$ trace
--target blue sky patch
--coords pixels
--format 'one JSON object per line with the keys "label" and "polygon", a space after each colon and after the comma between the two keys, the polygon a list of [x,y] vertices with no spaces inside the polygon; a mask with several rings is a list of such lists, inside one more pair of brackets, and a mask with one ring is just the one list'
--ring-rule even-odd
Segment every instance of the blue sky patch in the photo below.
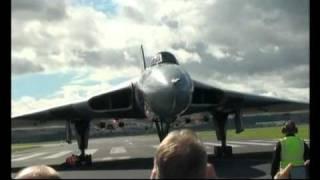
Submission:
{"label": "blue sky patch", "polygon": [[31,96],[36,98],[45,97],[46,97],[57,91],[63,86],[72,80],[76,74],[73,72],[64,73],[58,72],[60,73],[44,74],[38,73],[22,75],[23,76],[12,77],[12,86],[11,91],[13,100],[15,100],[19,99],[24,96]]}
{"label": "blue sky patch", "polygon": [[75,0],[74,3],[76,5],[81,5],[88,6],[92,7],[98,11],[100,11],[107,14],[115,14],[117,10],[117,4],[112,0]]}
{"label": "blue sky patch", "polygon": [[130,78],[126,77],[117,77],[119,78],[114,78],[114,79],[107,81],[112,85],[117,85],[123,82],[130,80]]}

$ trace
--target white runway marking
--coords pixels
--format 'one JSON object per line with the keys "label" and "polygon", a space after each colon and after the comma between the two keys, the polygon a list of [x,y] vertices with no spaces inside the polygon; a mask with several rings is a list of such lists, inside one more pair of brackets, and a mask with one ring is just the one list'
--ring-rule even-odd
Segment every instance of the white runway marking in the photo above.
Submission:
{"label": "white runway marking", "polygon": [[126,140],[124,141],[131,145],[133,145],[132,141],[130,140]]}
{"label": "white runway marking", "polygon": [[62,146],[65,144],[61,143],[57,143],[53,144],[46,144],[40,145],[43,147],[51,147]]}
{"label": "white runway marking", "polygon": [[[254,142],[261,143],[259,142],[265,143],[269,143],[273,145],[276,145],[277,141],[278,142],[280,141],[275,139],[273,140],[249,140],[250,142]],[[307,144],[311,142],[310,141],[309,139],[304,139],[304,140]]]}
{"label": "white runway marking", "polygon": [[106,157],[101,159],[104,161],[108,161],[113,159],[113,157]]}
{"label": "white runway marking", "polygon": [[[202,143],[206,145],[217,146],[221,146],[221,143],[215,143],[207,142]],[[241,147],[241,145],[233,144],[231,144],[227,143],[228,146],[237,147]]]}
{"label": "white runway marking", "polygon": [[[304,139],[304,141],[309,142],[310,142],[310,139]],[[277,139],[272,139],[277,142],[280,140],[280,139],[281,138]]]}
{"label": "white runway marking", "polygon": [[108,157],[102,158],[102,161],[107,161],[116,160],[120,160],[129,159],[132,157],[128,156],[122,156],[118,157]]}
{"label": "white runway marking", "polygon": [[97,152],[98,149],[88,149],[84,152],[87,154],[91,154],[92,155]]}
{"label": "white runway marking", "polygon": [[258,142],[266,143],[270,143],[275,144],[279,141],[273,140],[248,140],[251,142],[257,142],[260,143]]}
{"label": "white runway marking", "polygon": [[157,149],[159,146],[160,145],[152,145],[153,148]]}
{"label": "white runway marking", "polygon": [[119,160],[129,159],[132,157],[128,156],[122,156],[120,157],[115,158]]}
{"label": "white runway marking", "polygon": [[41,153],[37,153],[27,156],[14,159],[11,160],[13,161],[20,161],[29,159],[43,155],[47,153],[48,152],[43,152]]}
{"label": "white runway marking", "polygon": [[126,149],[123,147],[113,147],[110,152],[110,154],[117,154],[122,153],[126,153]]}
{"label": "white runway marking", "polygon": [[21,157],[25,154],[12,154],[11,157],[11,159],[17,158],[20,157]]}
{"label": "white runway marking", "polygon": [[236,144],[252,145],[267,146],[271,146],[275,144],[271,143],[264,143],[250,142],[236,141],[226,141],[228,142]]}
{"label": "white runway marking", "polygon": [[71,153],[71,151],[63,151],[58,153],[42,158],[43,159],[51,159],[60,157],[65,155]]}

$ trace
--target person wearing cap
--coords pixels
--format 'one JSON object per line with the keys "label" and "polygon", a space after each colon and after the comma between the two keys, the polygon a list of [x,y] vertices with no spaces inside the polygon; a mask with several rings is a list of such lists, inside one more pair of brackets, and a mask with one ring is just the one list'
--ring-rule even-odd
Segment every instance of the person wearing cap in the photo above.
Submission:
{"label": "person wearing cap", "polygon": [[284,127],[282,127],[282,132],[285,136],[284,138],[280,139],[281,140],[277,143],[275,148],[271,166],[271,177],[274,178],[276,174],[280,171],[282,171],[290,164],[293,166],[303,166],[305,161],[310,159],[309,158],[309,149],[308,145],[304,142],[304,140],[294,135],[298,132],[298,129],[295,124],[292,120],[289,120],[289,121],[285,123]]}

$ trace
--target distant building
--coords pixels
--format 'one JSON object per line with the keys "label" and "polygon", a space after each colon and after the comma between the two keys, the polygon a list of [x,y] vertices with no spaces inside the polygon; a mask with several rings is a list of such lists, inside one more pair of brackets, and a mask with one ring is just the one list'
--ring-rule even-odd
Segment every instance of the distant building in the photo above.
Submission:
{"label": "distant building", "polygon": [[[51,126],[49,127],[43,127],[21,128],[16,128],[11,130],[12,140],[11,138],[12,143],[22,143],[33,142],[65,140],[65,126]],[[156,129],[154,125],[150,121],[143,119],[131,120],[133,119],[122,119],[125,125],[122,129],[118,127],[111,131],[105,128],[100,128],[93,124],[90,127],[90,137],[108,137],[113,136],[136,135],[143,134],[156,133]],[[272,126],[281,126],[286,120],[290,119],[294,120],[297,124],[305,123],[309,123],[309,113],[297,113],[295,114],[254,116],[243,117],[243,124],[245,128],[265,127]],[[189,116],[185,116],[181,117],[172,125],[172,129],[187,128],[191,128],[197,130],[211,130],[215,126],[212,122],[212,116],[207,113],[198,113]],[[227,129],[234,129],[234,122],[231,118],[227,123]],[[74,128],[72,128],[73,139],[75,136]]]}

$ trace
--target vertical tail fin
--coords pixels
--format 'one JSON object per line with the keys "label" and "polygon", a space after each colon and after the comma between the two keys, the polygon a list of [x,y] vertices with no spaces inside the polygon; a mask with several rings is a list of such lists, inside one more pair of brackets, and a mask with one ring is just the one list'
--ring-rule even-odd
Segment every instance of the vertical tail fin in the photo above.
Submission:
{"label": "vertical tail fin", "polygon": [[146,69],[146,65],[144,53],[143,46],[141,44],[141,48],[142,56],[143,60],[144,70]]}

